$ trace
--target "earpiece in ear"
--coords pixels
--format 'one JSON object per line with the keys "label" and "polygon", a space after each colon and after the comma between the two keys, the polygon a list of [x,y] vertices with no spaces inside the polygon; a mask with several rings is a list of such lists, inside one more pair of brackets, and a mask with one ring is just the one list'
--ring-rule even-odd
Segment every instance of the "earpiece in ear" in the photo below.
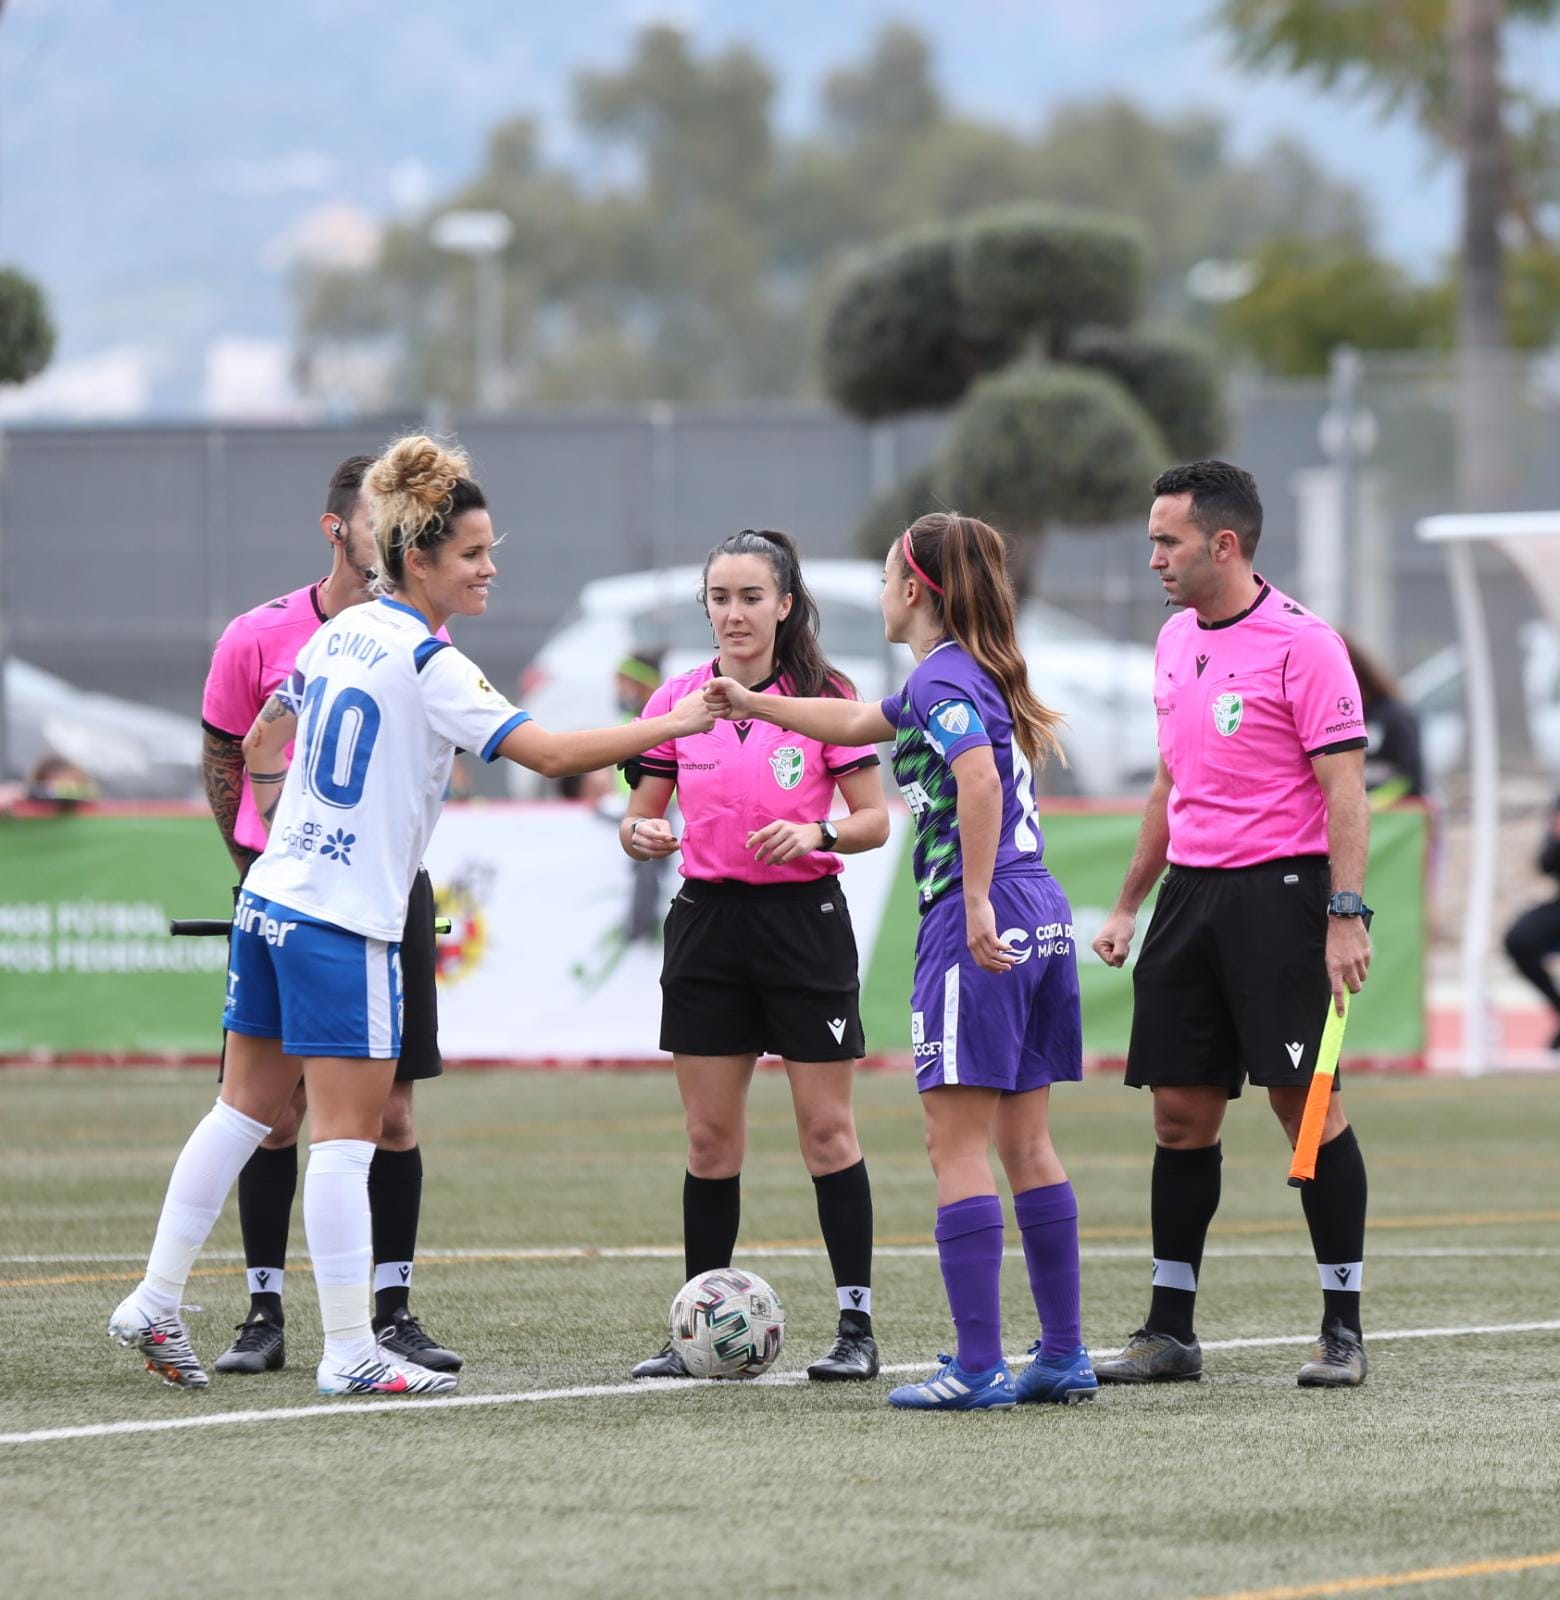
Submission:
{"label": "earpiece in ear", "polygon": [[343,542],[344,538],[343,529],[343,524],[338,521],[333,525],[332,532],[332,537],[338,542]]}

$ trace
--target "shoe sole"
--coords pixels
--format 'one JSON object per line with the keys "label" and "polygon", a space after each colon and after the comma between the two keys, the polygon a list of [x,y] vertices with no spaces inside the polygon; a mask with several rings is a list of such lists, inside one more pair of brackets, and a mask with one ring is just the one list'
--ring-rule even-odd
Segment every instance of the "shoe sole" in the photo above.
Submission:
{"label": "shoe sole", "polygon": [[1020,1395],[1017,1402],[1021,1405],[1028,1404],[1049,1404],[1072,1405],[1095,1401],[1098,1392],[1097,1387],[1083,1389],[1071,1389],[1058,1394],[1054,1393],[1030,1396]]}
{"label": "shoe sole", "polygon": [[273,1355],[262,1358],[259,1364],[255,1364],[253,1358],[246,1355],[230,1363],[226,1352],[214,1364],[214,1371],[227,1375],[255,1375],[284,1370],[285,1366],[285,1350],[279,1350]]}
{"label": "shoe sole", "polygon": [[1365,1379],[1363,1375],[1357,1379],[1332,1380],[1301,1377],[1297,1379],[1297,1386],[1304,1387],[1326,1389],[1336,1389],[1355,1388],[1363,1386]]}
{"label": "shoe sole", "polygon": [[888,1402],[893,1409],[910,1414],[973,1414],[982,1412],[1010,1410],[1016,1408],[1017,1402],[1014,1398],[1001,1401],[984,1403],[974,1406],[923,1406],[899,1404],[892,1401]]}
{"label": "shoe sole", "polygon": [[1096,1374],[1099,1384],[1142,1385],[1156,1383],[1183,1382],[1196,1382],[1202,1379],[1204,1373],[1200,1369],[1196,1372],[1131,1376],[1108,1374],[1097,1366]]}
{"label": "shoe sole", "polygon": [[807,1371],[808,1380],[818,1382],[862,1382],[869,1381],[879,1376],[878,1368],[867,1371],[845,1371],[819,1370],[809,1367]]}

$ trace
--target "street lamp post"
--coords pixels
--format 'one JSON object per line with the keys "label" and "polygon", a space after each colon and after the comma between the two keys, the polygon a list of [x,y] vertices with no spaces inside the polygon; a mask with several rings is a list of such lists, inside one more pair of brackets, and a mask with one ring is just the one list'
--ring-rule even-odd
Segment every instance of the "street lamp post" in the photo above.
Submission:
{"label": "street lamp post", "polygon": [[454,210],[437,217],[429,234],[436,247],[472,258],[475,279],[474,362],[478,403],[484,411],[501,409],[505,402],[504,297],[502,254],[513,234],[513,224],[507,214],[494,210]]}

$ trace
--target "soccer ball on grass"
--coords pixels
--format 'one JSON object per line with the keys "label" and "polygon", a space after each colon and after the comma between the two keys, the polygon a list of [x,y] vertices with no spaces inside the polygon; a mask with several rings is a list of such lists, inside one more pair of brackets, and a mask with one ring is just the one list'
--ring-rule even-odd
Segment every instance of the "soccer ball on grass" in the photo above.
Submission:
{"label": "soccer ball on grass", "polygon": [[786,1313],[771,1285],[747,1270],[730,1267],[708,1271],[687,1282],[674,1298],[669,1312],[669,1340],[691,1375],[706,1378],[752,1378],[763,1372],[776,1360],[783,1342]]}

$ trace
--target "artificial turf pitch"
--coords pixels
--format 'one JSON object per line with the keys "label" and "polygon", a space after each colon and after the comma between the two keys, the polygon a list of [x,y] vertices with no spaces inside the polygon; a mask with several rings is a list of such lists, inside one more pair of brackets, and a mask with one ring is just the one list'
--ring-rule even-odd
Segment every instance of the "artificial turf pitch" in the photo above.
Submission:
{"label": "artificial turf pitch", "polygon": [[[495,1404],[322,1402],[312,1388],[319,1333],[297,1214],[287,1298],[289,1368],[274,1377],[216,1377],[205,1393],[166,1390],[105,1338],[105,1317],[138,1274],[172,1158],[212,1094],[200,1072],[0,1071],[0,1586],[8,1596],[241,1594],[596,1595],[1181,1597],[1398,1593],[1525,1600],[1560,1594],[1560,1199],[1555,1146],[1560,1081],[1367,1080],[1347,1089],[1372,1181],[1365,1303],[1371,1378],[1359,1392],[1301,1391],[1293,1381],[1319,1314],[1317,1282],[1278,1124],[1254,1096],[1235,1105],[1225,1129],[1224,1197],[1203,1274],[1198,1331],[1208,1349],[1203,1383],[1105,1391],[1095,1404],[964,1416],[905,1416],[883,1403],[892,1378],[857,1387],[786,1381],[627,1388],[627,1368],[659,1345],[666,1306],[680,1279],[681,1118],[668,1074],[452,1074],[417,1091],[427,1178],[413,1305],[436,1335],[468,1358],[458,1397]],[[1137,1327],[1147,1296],[1148,1097],[1094,1080],[1055,1093],[1052,1126],[1083,1208],[1085,1338],[1099,1354]],[[857,1106],[878,1217],[875,1317],[885,1363],[925,1371],[951,1336],[930,1233],[934,1201],[914,1091],[903,1074],[862,1075]],[[831,1337],[834,1299],[782,1075],[756,1077],[738,1256],[777,1286],[790,1316],[777,1374],[794,1379]],[[232,1202],[189,1289],[194,1346],[214,1359],[246,1306]],[[82,1437],[36,1438],[40,1430],[306,1409],[308,1414]],[[1007,1349],[1020,1353],[1036,1335],[1021,1258],[1005,1268]],[[1386,1334],[1544,1323],[1548,1329],[1371,1339]]]}

